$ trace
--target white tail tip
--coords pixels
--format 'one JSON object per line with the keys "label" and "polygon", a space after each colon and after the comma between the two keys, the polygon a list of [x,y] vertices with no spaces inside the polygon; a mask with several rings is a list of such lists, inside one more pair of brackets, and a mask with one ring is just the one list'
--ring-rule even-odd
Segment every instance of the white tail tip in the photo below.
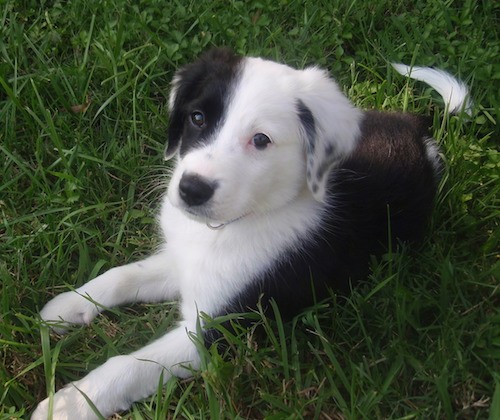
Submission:
{"label": "white tail tip", "polygon": [[457,113],[463,110],[467,115],[472,115],[472,103],[469,96],[469,90],[466,84],[457,79],[447,72],[427,67],[411,67],[404,64],[392,63],[392,65],[397,72],[404,76],[424,82],[430,86],[441,95],[446,105],[447,112],[453,113]]}

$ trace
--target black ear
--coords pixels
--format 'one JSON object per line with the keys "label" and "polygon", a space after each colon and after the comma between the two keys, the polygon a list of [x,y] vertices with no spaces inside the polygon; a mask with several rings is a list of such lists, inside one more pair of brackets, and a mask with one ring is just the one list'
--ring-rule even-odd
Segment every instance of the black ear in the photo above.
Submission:
{"label": "black ear", "polygon": [[189,107],[194,100],[202,95],[203,91],[211,84],[226,80],[233,78],[241,58],[228,48],[213,48],[200,56],[197,60],[183,67],[176,72],[172,81],[169,102],[170,119],[168,133],[168,142],[164,156],[166,160],[174,156],[178,150],[181,144],[184,127],[184,123],[187,117],[192,111]]}

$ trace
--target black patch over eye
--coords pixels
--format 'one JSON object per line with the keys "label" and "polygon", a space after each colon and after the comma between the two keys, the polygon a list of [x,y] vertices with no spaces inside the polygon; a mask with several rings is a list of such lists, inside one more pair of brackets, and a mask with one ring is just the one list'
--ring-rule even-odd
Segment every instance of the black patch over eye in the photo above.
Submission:
{"label": "black patch over eye", "polygon": [[271,142],[271,141],[268,136],[262,133],[258,133],[254,135],[252,139],[252,143],[257,150],[264,150]]}
{"label": "black patch over eye", "polygon": [[197,127],[203,127],[205,124],[205,118],[204,114],[200,111],[195,111],[191,113],[191,122]]}

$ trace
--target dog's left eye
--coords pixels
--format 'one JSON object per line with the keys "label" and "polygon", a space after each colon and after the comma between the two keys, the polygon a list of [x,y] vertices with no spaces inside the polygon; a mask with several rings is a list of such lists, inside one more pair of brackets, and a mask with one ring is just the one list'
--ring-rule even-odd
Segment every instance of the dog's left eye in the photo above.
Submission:
{"label": "dog's left eye", "polygon": [[258,133],[254,135],[252,139],[252,143],[256,149],[260,150],[264,150],[271,142],[271,141],[268,136],[262,133]]}

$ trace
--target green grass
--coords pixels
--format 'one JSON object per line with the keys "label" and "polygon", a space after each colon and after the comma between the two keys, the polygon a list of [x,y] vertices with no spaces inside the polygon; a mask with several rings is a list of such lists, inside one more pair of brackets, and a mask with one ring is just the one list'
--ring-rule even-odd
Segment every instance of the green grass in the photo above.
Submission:
{"label": "green grass", "polygon": [[[375,265],[370,279],[345,299],[336,297],[301,314],[292,323],[273,325],[263,319],[265,334],[261,338],[252,330],[228,336],[230,357],[213,349],[203,351],[206,369],[187,381],[171,380],[152,398],[135,404],[125,418],[367,418],[500,418],[499,210],[498,97],[500,86],[498,23],[500,8],[491,1],[308,1],[170,1],[114,2],[108,1],[46,2],[4,0],[0,2],[0,376],[0,418],[25,418],[48,391],[76,378],[113,355],[136,349],[166,331],[176,315],[174,304],[138,305],[105,313],[88,328],[76,328],[64,337],[53,337],[37,323],[37,312],[52,295],[79,285],[108,268],[141,258],[157,246],[154,214],[167,181],[168,167],[161,161],[168,123],[166,104],[169,82],[175,70],[212,45],[228,45],[240,53],[266,56],[298,67],[314,63],[328,68],[358,107],[390,110],[403,109],[433,116],[434,131],[448,163],[428,238],[419,248],[388,256]],[[476,108],[473,118],[443,117],[438,97],[423,85],[405,80],[391,71],[388,61],[434,65],[459,75],[471,86]],[[70,107],[88,101],[92,101],[86,112],[72,113]]]}

